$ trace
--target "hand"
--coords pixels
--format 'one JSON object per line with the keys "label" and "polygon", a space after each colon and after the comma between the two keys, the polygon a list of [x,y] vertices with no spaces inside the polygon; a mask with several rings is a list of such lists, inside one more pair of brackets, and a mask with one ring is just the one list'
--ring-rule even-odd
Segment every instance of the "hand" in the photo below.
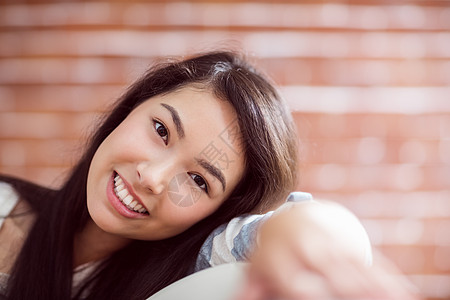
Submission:
{"label": "hand", "polygon": [[295,203],[286,204],[264,223],[258,232],[258,245],[250,260],[250,267],[248,271],[248,278],[238,300],[293,299],[390,299],[401,300],[418,299],[409,291],[410,286],[394,266],[385,260],[381,261],[370,267],[371,250],[367,234],[356,217],[343,207],[330,203],[323,204],[315,202]]}

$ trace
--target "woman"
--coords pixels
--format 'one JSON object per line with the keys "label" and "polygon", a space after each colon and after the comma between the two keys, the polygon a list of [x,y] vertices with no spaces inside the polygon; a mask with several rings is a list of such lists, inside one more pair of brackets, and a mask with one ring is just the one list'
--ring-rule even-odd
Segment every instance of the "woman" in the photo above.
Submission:
{"label": "woman", "polygon": [[[86,151],[63,186],[58,190],[52,190],[13,178],[1,177],[2,181],[9,182],[30,207],[35,223],[29,227],[29,233],[9,271],[7,293],[11,299],[67,299],[71,297],[73,269],[93,261],[98,263],[96,271],[79,286],[74,296],[86,295],[90,299],[142,299],[192,271],[201,245],[213,229],[239,215],[257,210],[263,211],[283,199],[295,185],[296,154],[295,135],[289,114],[273,88],[266,80],[233,54],[224,52],[208,54],[153,68],[131,87],[96,131]],[[124,208],[124,197],[112,195],[115,176],[122,182],[126,182],[126,193],[138,200],[141,209]],[[195,185],[191,195],[181,195],[193,199],[194,205],[177,204],[177,187],[189,191]],[[211,153],[211,145],[219,154],[216,159]],[[178,184],[174,180],[188,181],[188,185]],[[172,183],[173,193],[166,191]],[[12,215],[20,213],[19,208]]]}
{"label": "woman", "polygon": [[[2,250],[0,270],[4,294],[10,299],[144,299],[173,282],[205,266],[204,254],[215,247],[210,239],[224,233],[221,225],[241,215],[253,212],[265,212],[280,205],[296,184],[297,148],[293,123],[287,109],[270,83],[235,54],[228,52],[214,52],[154,67],[132,85],[97,129],[87,146],[84,154],[60,189],[53,190],[7,176],[1,177],[3,191],[9,191],[10,207],[0,233],[0,245],[10,245]],[[316,220],[324,210],[313,205],[285,206],[260,229],[259,244],[253,256],[256,273],[270,275],[272,266],[286,268],[283,263],[267,260],[264,253],[277,245],[288,244],[295,240],[297,227],[282,222],[291,219],[295,223],[300,215],[304,226],[311,228],[310,234],[325,237],[338,231],[326,230],[335,224],[322,226]],[[242,244],[246,247],[238,259],[246,258],[254,247],[250,238]],[[285,292],[283,276],[278,276],[279,281],[269,293]],[[348,257],[360,257],[367,245],[364,239],[363,246],[354,245],[355,252]],[[337,221],[350,219],[345,212]],[[339,240],[346,235],[338,233],[333,239]],[[248,216],[234,219],[246,223]],[[358,231],[357,235],[365,237],[365,233]],[[206,267],[213,264],[206,259]],[[358,222],[351,221],[349,228]],[[258,220],[269,218],[260,216]]]}

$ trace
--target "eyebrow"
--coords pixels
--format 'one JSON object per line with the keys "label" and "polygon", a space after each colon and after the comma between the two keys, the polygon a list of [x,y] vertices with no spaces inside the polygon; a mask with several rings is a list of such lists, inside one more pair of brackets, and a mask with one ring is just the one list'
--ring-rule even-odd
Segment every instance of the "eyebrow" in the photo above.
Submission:
{"label": "eyebrow", "polygon": [[219,180],[221,182],[222,186],[222,190],[225,191],[226,183],[225,177],[224,176],[221,170],[213,165],[207,161],[203,159],[196,159],[197,163],[199,163],[201,167],[202,167],[213,176]]}
{"label": "eyebrow", "polygon": [[176,109],[173,107],[169,105],[164,103],[159,103],[170,112],[178,134],[179,138],[184,138],[185,136],[184,128],[179,115]]}

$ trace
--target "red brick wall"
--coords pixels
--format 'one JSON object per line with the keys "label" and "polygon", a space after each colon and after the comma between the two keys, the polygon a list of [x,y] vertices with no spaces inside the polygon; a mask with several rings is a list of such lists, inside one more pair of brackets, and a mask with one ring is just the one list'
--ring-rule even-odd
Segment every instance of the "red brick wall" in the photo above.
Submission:
{"label": "red brick wall", "polygon": [[301,180],[297,188],[313,193],[317,198],[328,198],[344,204],[362,219],[375,247],[391,259],[413,280],[428,299],[450,299],[450,3],[446,1],[301,1],[245,2],[241,1],[183,2],[136,2],[130,1],[88,2],[12,1],[0,2],[0,171],[56,186],[79,154],[93,121],[129,83],[159,56],[180,54],[213,48],[215,44],[245,48],[278,84],[293,111],[302,145]]}

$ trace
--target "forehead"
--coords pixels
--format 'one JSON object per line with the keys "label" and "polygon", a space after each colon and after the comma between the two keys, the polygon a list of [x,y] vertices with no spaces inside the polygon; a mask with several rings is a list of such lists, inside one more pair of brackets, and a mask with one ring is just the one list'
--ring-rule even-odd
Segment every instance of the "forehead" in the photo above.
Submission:
{"label": "forehead", "polygon": [[235,110],[229,102],[218,98],[208,89],[202,89],[189,86],[174,91],[170,93],[155,97],[149,101],[153,107],[157,107],[158,110],[167,105],[172,106],[177,111],[184,126],[188,129],[194,129],[194,133],[189,131],[186,134],[188,138],[191,134],[198,134],[195,130],[202,129],[202,135],[219,135],[231,124],[237,120],[237,116]]}

